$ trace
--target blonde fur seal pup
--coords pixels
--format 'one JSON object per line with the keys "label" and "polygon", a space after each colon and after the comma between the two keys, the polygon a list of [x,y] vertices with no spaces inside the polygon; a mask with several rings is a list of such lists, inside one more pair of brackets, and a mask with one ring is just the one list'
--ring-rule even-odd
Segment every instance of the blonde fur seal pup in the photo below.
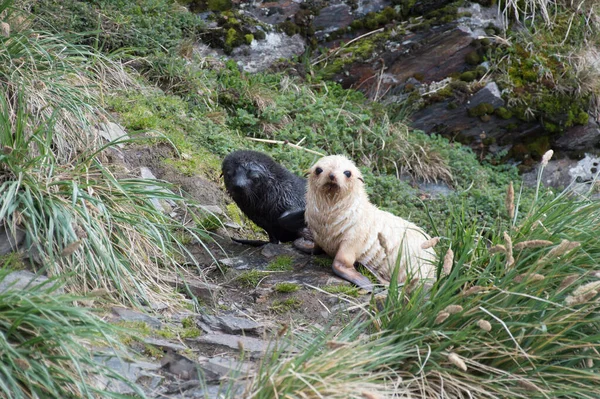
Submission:
{"label": "blonde fur seal pup", "polygon": [[366,289],[372,289],[372,283],[354,268],[355,261],[361,263],[384,283],[388,283],[400,254],[398,281],[404,282],[408,275],[421,278],[434,278],[436,253],[431,249],[422,249],[421,245],[430,238],[423,230],[414,224],[390,213],[380,210],[369,201],[361,174],[353,162],[344,156],[335,155],[322,158],[313,165],[309,172],[305,218],[314,238],[315,243],[334,259],[333,270],[335,274]]}

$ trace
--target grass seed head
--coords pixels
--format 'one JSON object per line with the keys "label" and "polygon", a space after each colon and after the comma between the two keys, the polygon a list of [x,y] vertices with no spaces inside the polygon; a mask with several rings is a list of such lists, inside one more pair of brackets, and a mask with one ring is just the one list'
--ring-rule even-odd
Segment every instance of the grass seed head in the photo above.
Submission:
{"label": "grass seed head", "polygon": [[453,262],[454,258],[454,254],[451,248],[449,248],[444,257],[443,268],[442,266],[443,272],[447,275],[449,275],[452,269]]}
{"label": "grass seed head", "polygon": [[1,22],[0,25],[0,34],[5,37],[9,37],[10,35],[10,26],[9,24],[5,22]]}
{"label": "grass seed head", "polygon": [[570,295],[565,298],[565,303],[569,306],[573,306],[589,302],[591,299],[595,297],[598,293],[597,291],[593,290],[577,296],[571,295]]}
{"label": "grass seed head", "polygon": [[421,248],[424,249],[432,248],[436,246],[439,243],[440,239],[439,237],[435,237],[428,240],[421,244]]}
{"label": "grass seed head", "polygon": [[529,241],[525,241],[515,244],[513,248],[515,250],[522,250],[528,248],[535,248],[544,247],[548,246],[553,245],[553,242],[548,240],[527,240]]}
{"label": "grass seed head", "polygon": [[18,359],[14,359],[14,362],[17,367],[24,371],[26,371],[30,369],[31,367],[30,363],[25,359],[17,358]]}
{"label": "grass seed head", "polygon": [[448,356],[448,360],[455,366],[463,371],[467,371],[467,367],[465,362],[458,355],[454,353],[450,353]]}
{"label": "grass seed head", "polygon": [[594,281],[580,286],[575,289],[572,294],[573,296],[577,296],[585,294],[592,291],[600,291],[600,281]]}
{"label": "grass seed head", "polygon": [[488,321],[481,319],[477,322],[478,327],[487,332],[490,332],[492,328],[491,324]]}
{"label": "grass seed head", "polygon": [[519,380],[517,384],[522,388],[527,391],[535,392],[539,391],[539,389],[536,385],[531,382],[527,380]]}
{"label": "grass seed head", "polygon": [[568,287],[580,277],[580,275],[576,274],[571,274],[573,275],[569,275],[564,278],[558,288],[558,292],[562,291],[563,290]]}
{"label": "grass seed head", "polygon": [[474,294],[475,294],[483,290],[483,287],[481,286],[476,285],[471,287],[465,291],[463,293],[464,296],[468,296]]}
{"label": "grass seed head", "polygon": [[450,313],[443,311],[441,311],[437,316],[435,320],[435,325],[440,324],[444,322],[450,315]]}
{"label": "grass seed head", "polygon": [[511,181],[507,189],[507,192],[505,202],[506,207],[509,218],[512,219],[514,216],[514,191],[513,182]]}
{"label": "grass seed head", "polygon": [[62,251],[60,255],[63,257],[66,257],[71,255],[79,248],[81,244],[81,240],[78,240],[71,243],[65,247]]}
{"label": "grass seed head", "polygon": [[501,253],[506,253],[506,248],[505,246],[501,244],[497,244],[490,248],[489,252],[490,254]]}
{"label": "grass seed head", "polygon": [[446,312],[450,314],[455,314],[463,311],[463,307],[459,305],[448,305],[444,310],[444,312]]}
{"label": "grass seed head", "polygon": [[548,150],[543,156],[541,162],[541,166],[544,167],[548,164],[549,160],[552,158],[553,154],[553,150]]}
{"label": "grass seed head", "polygon": [[516,276],[514,279],[515,282],[519,283],[523,281],[540,281],[546,279],[543,275],[535,273],[532,274],[528,273],[524,273]]}
{"label": "grass seed head", "polygon": [[560,244],[555,247],[551,250],[549,252],[543,259],[546,260],[553,258],[558,257],[580,246],[580,242],[573,242],[563,239]]}

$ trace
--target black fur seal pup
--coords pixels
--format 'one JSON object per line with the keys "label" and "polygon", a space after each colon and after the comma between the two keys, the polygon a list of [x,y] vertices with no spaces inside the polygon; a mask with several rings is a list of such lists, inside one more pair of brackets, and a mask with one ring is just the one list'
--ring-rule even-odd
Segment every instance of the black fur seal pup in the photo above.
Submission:
{"label": "black fur seal pup", "polygon": [[[264,153],[247,150],[239,150],[231,153],[224,158],[222,165],[222,173],[227,191],[240,209],[246,215],[257,225],[265,230],[268,234],[270,243],[289,242],[305,236],[307,230],[304,218],[304,213],[306,202],[306,180],[293,174]],[[266,242],[257,240],[236,240],[238,242],[256,246],[266,244]]]}

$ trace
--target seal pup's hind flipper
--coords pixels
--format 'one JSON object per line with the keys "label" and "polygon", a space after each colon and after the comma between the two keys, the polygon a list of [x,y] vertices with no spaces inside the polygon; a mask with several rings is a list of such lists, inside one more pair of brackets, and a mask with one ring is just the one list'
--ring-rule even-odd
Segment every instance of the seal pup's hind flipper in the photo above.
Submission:
{"label": "seal pup's hind flipper", "polygon": [[354,266],[354,262],[350,262],[337,255],[332,264],[333,272],[340,277],[355,284],[361,288],[369,292],[372,292],[374,287],[372,282],[368,278],[357,271]]}

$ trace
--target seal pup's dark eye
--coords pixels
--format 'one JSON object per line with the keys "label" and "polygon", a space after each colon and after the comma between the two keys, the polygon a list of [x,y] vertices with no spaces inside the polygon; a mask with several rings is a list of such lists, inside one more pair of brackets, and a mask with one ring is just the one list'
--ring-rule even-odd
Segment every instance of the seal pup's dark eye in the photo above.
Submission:
{"label": "seal pup's dark eye", "polygon": [[352,174],[351,175],[351,171],[344,171],[344,175],[348,178],[350,178]]}
{"label": "seal pup's dark eye", "polygon": [[322,173],[323,171],[323,169],[319,167],[318,166],[315,170],[315,174],[318,175]]}

